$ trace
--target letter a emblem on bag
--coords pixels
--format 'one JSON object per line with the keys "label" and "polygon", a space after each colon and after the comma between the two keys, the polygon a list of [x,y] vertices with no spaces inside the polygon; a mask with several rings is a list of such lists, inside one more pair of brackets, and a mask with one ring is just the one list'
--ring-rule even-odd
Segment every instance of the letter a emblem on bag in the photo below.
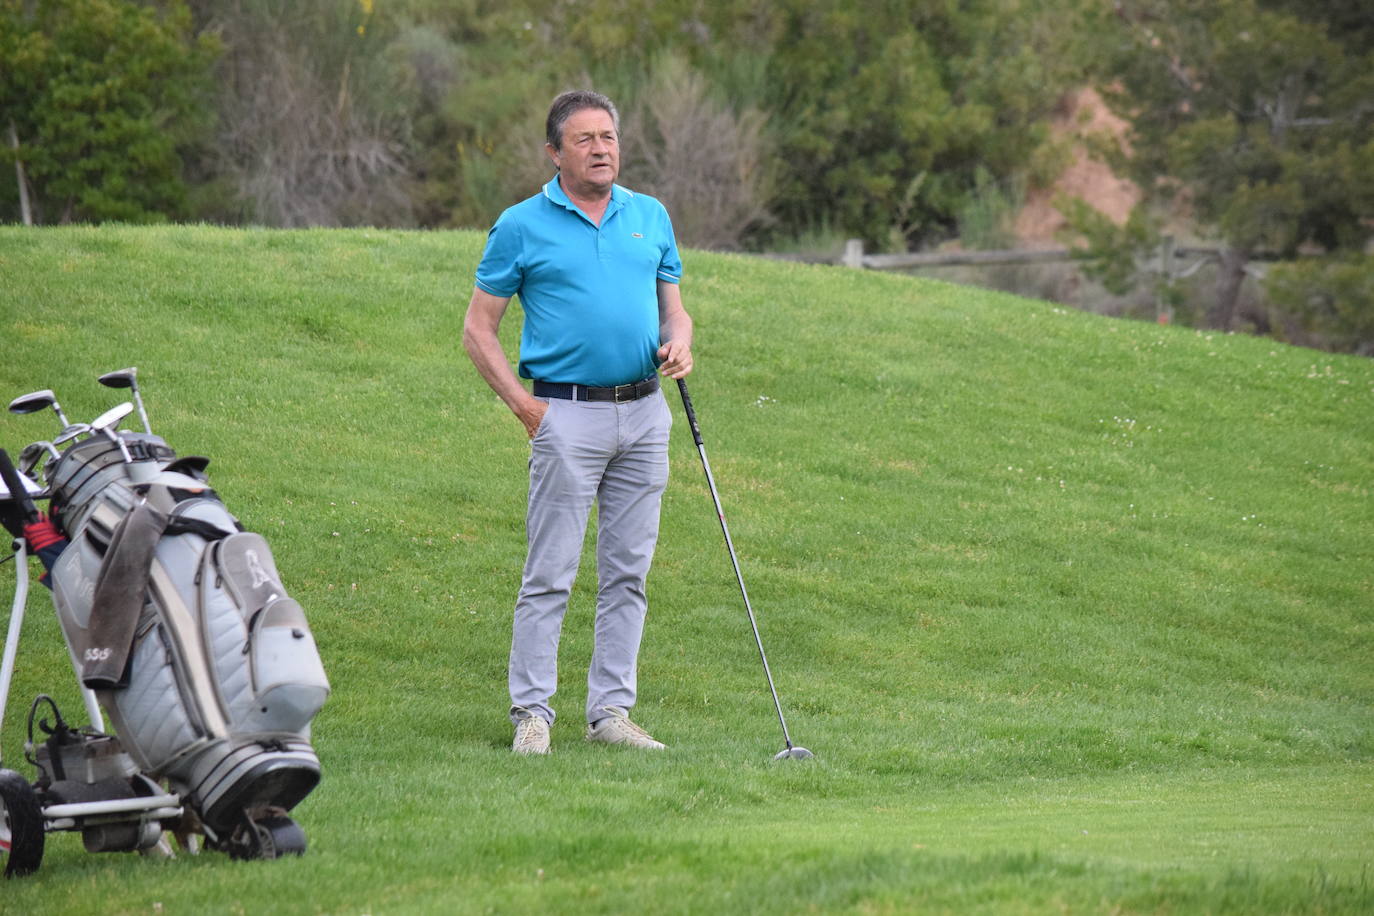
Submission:
{"label": "letter a emblem on bag", "polygon": [[251,587],[256,588],[268,584],[272,581],[255,550],[247,550],[245,556],[251,577]]}

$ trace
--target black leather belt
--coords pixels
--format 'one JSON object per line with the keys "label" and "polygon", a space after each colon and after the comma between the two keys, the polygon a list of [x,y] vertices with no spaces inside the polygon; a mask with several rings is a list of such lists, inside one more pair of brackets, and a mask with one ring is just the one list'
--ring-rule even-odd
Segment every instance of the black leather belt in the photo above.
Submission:
{"label": "black leather belt", "polygon": [[621,403],[635,400],[649,395],[659,390],[660,384],[658,376],[654,375],[634,383],[611,387],[593,387],[575,384],[546,382],[537,380],[533,383],[533,394],[537,397],[547,397],[585,401],[607,401]]}

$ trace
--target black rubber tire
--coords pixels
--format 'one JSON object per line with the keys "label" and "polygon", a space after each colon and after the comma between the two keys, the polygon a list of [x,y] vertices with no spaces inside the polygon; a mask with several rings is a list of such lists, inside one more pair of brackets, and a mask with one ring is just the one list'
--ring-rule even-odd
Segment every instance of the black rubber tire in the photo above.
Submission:
{"label": "black rubber tire", "polygon": [[258,844],[257,858],[273,859],[288,855],[303,855],[306,849],[306,837],[301,827],[291,818],[284,816],[271,816],[255,822]]}
{"label": "black rubber tire", "polygon": [[[36,871],[41,863],[44,851],[45,836],[40,804],[36,792],[20,774],[12,770],[0,769],[0,857],[4,857],[4,873],[6,877],[19,877]],[[3,848],[7,842],[9,849]]]}

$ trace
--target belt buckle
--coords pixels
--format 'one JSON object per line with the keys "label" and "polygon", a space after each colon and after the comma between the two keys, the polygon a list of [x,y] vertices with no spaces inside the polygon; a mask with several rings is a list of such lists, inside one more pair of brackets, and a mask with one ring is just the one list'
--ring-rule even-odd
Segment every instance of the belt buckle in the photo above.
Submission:
{"label": "belt buckle", "polygon": [[613,399],[615,403],[622,403],[622,392],[627,392],[630,396],[623,399],[625,401],[634,400],[635,390],[636,386],[633,382],[632,384],[618,385],[613,388]]}

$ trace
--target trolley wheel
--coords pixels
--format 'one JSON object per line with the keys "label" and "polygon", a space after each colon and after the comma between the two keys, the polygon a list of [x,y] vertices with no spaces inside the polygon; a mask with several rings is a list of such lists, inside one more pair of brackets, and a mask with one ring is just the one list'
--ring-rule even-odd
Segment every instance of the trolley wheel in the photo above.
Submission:
{"label": "trolley wheel", "polygon": [[45,836],[40,805],[35,791],[18,772],[0,768],[0,856],[4,861],[4,873],[6,877],[16,877],[33,873],[40,866],[44,851]]}
{"label": "trolley wheel", "polygon": [[232,857],[242,859],[275,859],[287,855],[303,855],[307,845],[304,831],[295,821],[285,815],[272,815],[256,820],[248,820],[246,831],[242,826],[237,830],[229,850]]}

